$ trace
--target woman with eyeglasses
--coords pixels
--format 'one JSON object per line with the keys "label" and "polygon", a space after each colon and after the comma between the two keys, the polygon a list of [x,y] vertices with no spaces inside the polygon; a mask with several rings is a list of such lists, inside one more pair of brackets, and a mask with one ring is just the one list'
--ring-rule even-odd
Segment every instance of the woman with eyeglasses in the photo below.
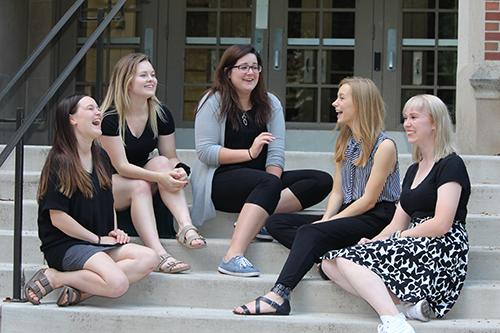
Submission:
{"label": "woman with eyeglasses", "polygon": [[214,217],[216,210],[239,213],[230,245],[218,268],[219,273],[245,277],[257,276],[261,273],[244,255],[250,243],[265,224],[266,219],[275,212],[295,212],[311,206],[323,200],[328,194],[332,185],[332,178],[328,173],[315,170],[304,170],[284,171],[284,145],[285,125],[282,106],[277,97],[266,91],[262,69],[261,57],[251,45],[233,45],[224,52],[216,71],[213,85],[202,98],[197,108],[195,123],[195,140],[198,159],[193,168],[193,205],[192,216],[194,221],[201,223]]}

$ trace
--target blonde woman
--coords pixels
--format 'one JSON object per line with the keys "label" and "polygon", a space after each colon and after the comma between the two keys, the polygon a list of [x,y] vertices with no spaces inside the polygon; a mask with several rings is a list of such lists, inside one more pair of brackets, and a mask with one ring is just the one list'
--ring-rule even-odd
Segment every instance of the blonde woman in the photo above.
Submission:
{"label": "blonde woman", "polygon": [[335,148],[335,158],[336,164],[333,187],[323,216],[288,214],[275,214],[268,219],[266,226],[273,237],[290,249],[290,253],[273,288],[264,296],[260,296],[256,300],[233,309],[234,313],[240,315],[288,315],[290,311],[290,293],[314,264],[320,262],[320,257],[329,250],[343,248],[354,244],[362,237],[372,237],[379,233],[391,220],[400,193],[397,154],[395,142],[383,132],[384,104],[378,89],[372,81],[368,79],[354,77],[345,79],[340,82],[337,98],[333,103],[337,116],[340,131]]}
{"label": "blonde woman", "polygon": [[[162,246],[159,239],[152,202],[153,194],[158,190],[164,203],[172,213],[179,225],[177,240],[185,247],[198,249],[206,246],[205,240],[192,224],[183,188],[188,184],[187,174],[189,167],[180,162],[176,154],[174,130],[175,125],[171,114],[167,108],[159,102],[155,95],[157,84],[157,80],[154,68],[146,55],[137,53],[125,56],[118,61],[113,70],[108,90],[101,108],[104,112],[101,143],[109,155],[116,173],[112,177],[116,209],[120,210],[130,207],[132,221],[143,243],[157,252],[161,259],[157,271],[175,273],[188,270],[191,266],[173,258]],[[150,158],[150,153],[157,148],[160,156]]]}
{"label": "blonde woman", "polygon": [[[414,145],[414,164],[410,166],[403,180],[401,198],[391,223],[375,237],[362,238],[357,245],[343,250],[329,252],[324,257],[322,267],[327,276],[344,289],[365,299],[379,315],[382,322],[378,329],[378,333],[389,332],[414,333],[413,328],[405,321],[405,316],[425,321],[434,314],[441,318],[452,308],[458,297],[466,276],[468,244],[465,222],[470,191],[470,182],[464,162],[456,153],[451,143],[452,127],[446,106],[438,97],[431,95],[419,95],[409,99],[403,110],[404,126],[409,142]],[[405,302],[399,306],[404,312],[400,313],[393,300]]]}

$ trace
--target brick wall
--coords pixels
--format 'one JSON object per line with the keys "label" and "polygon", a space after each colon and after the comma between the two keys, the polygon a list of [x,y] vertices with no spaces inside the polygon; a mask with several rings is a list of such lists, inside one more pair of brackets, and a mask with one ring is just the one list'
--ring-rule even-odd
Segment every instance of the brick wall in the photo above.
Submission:
{"label": "brick wall", "polygon": [[485,3],[485,60],[500,60],[500,0],[486,0]]}

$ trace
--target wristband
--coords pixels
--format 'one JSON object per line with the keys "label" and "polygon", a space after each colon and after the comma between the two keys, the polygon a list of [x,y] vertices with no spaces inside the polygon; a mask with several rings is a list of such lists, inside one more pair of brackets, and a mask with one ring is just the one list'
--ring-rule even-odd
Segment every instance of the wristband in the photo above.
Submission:
{"label": "wristband", "polygon": [[247,151],[248,151],[248,154],[251,160],[255,160],[254,159],[251,154],[250,149],[249,147]]}
{"label": "wristband", "polygon": [[180,162],[175,165],[175,168],[183,168],[187,175],[188,176],[189,176],[191,172],[191,168],[187,165],[181,162]]}
{"label": "wristband", "polygon": [[98,235],[98,240],[97,244],[100,245],[101,243],[101,236]]}

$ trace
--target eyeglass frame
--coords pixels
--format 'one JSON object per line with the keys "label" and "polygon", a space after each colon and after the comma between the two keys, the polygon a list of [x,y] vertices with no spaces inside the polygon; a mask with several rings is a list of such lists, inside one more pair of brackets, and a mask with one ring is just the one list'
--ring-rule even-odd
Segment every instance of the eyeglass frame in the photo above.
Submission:
{"label": "eyeglass frame", "polygon": [[[229,67],[232,69],[237,68],[240,72],[247,73],[248,73],[250,69],[253,73],[261,73],[263,69],[264,68],[260,65],[255,65],[243,64],[239,64],[241,65],[236,65]],[[244,70],[240,67],[249,67],[245,70]]]}

